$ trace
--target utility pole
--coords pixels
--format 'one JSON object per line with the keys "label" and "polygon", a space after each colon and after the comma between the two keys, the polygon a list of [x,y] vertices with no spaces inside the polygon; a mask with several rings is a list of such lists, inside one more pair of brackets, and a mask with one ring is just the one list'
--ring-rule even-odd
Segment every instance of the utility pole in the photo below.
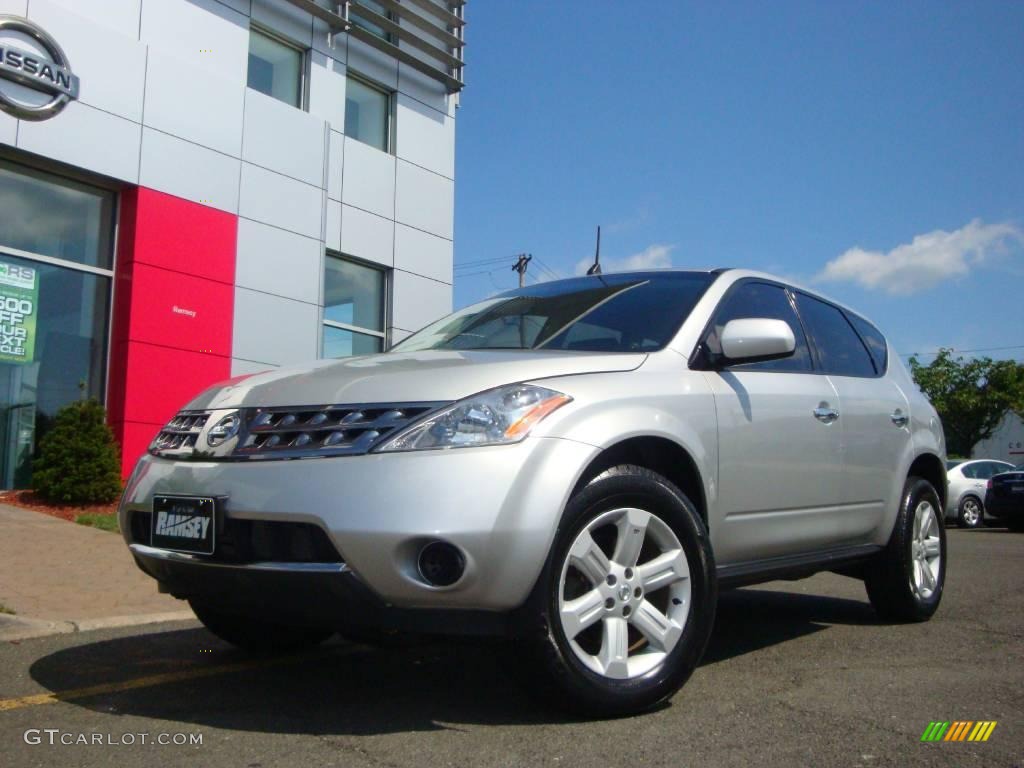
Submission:
{"label": "utility pole", "polygon": [[522,288],[525,284],[525,275],[527,270],[528,264],[532,259],[532,255],[524,254],[519,254],[517,257],[517,262],[512,266],[512,270],[518,272],[519,278],[519,287]]}

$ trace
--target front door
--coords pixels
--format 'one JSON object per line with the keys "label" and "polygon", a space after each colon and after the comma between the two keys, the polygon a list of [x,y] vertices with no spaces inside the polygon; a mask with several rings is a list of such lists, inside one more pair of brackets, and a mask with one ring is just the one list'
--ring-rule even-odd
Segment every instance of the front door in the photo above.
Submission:
{"label": "front door", "polygon": [[830,416],[839,407],[837,394],[828,378],[815,372],[806,339],[786,289],[776,284],[751,281],[738,284],[721,302],[704,343],[715,352],[720,331],[729,320],[744,318],[773,318],[788,322],[796,339],[795,355],[779,360],[739,365],[707,374],[714,395],[719,431],[718,513],[710,526],[718,566],[730,565],[811,551],[833,542],[841,518],[842,468],[842,425]]}

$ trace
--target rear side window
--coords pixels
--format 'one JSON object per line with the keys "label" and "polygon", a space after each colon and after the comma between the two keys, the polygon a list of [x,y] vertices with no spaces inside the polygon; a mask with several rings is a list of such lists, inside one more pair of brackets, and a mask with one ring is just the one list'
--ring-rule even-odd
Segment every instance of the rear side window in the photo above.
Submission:
{"label": "rear side window", "polygon": [[731,369],[740,370],[808,372],[812,369],[808,345],[801,325],[793,309],[785,289],[780,286],[766,283],[749,282],[742,284],[726,297],[717,309],[712,326],[705,340],[706,347],[716,354],[721,354],[720,335],[725,325],[733,319],[762,318],[782,320],[788,324],[793,332],[796,343],[794,355],[783,359],[735,365]]}
{"label": "rear side window", "polygon": [[865,345],[841,311],[836,307],[801,293],[797,293],[797,306],[812,338],[824,372],[842,376],[875,377],[875,367]]}
{"label": "rear side window", "polygon": [[980,474],[981,466],[980,464],[971,464],[964,466],[961,470],[962,474],[967,478],[972,479],[979,479],[983,476]]}
{"label": "rear side window", "polygon": [[869,322],[855,315],[848,313],[847,317],[860,335],[867,347],[878,374],[883,375],[887,369],[887,344],[883,335]]}

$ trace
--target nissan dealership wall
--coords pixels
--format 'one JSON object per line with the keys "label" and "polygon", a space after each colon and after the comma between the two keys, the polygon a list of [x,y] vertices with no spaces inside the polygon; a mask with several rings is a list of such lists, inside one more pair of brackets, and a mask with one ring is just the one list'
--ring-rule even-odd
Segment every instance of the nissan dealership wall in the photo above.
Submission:
{"label": "nissan dealership wall", "polygon": [[308,0],[0,0],[0,486],[24,486],[31,456],[57,407],[85,393],[105,400],[128,470],[162,424],[190,397],[214,381],[305,360],[377,351],[451,309],[455,111],[461,86],[462,0],[365,0],[343,4]]}

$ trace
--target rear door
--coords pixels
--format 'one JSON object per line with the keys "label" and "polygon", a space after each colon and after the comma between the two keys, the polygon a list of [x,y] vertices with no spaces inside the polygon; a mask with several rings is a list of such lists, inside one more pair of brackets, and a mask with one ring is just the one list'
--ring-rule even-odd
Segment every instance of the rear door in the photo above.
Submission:
{"label": "rear door", "polygon": [[815,417],[837,406],[837,395],[827,377],[815,372],[805,334],[792,305],[792,298],[783,286],[761,281],[741,281],[722,299],[702,342],[713,352],[720,352],[718,337],[729,320],[747,318],[768,318],[786,321],[796,337],[796,354],[786,359],[731,366],[724,370],[708,372],[707,377],[714,394],[719,433],[718,514],[710,529],[718,565],[727,565],[813,551],[832,539],[842,485],[841,427],[828,418]]}
{"label": "rear door", "polygon": [[812,340],[817,365],[827,374],[838,394],[844,463],[842,500],[843,510],[840,534],[852,543],[865,543],[890,518],[885,515],[899,504],[905,479],[900,472],[911,449],[909,401],[900,388],[886,375],[888,350],[885,339],[870,323],[829,303],[801,292],[796,293],[797,308]]}

